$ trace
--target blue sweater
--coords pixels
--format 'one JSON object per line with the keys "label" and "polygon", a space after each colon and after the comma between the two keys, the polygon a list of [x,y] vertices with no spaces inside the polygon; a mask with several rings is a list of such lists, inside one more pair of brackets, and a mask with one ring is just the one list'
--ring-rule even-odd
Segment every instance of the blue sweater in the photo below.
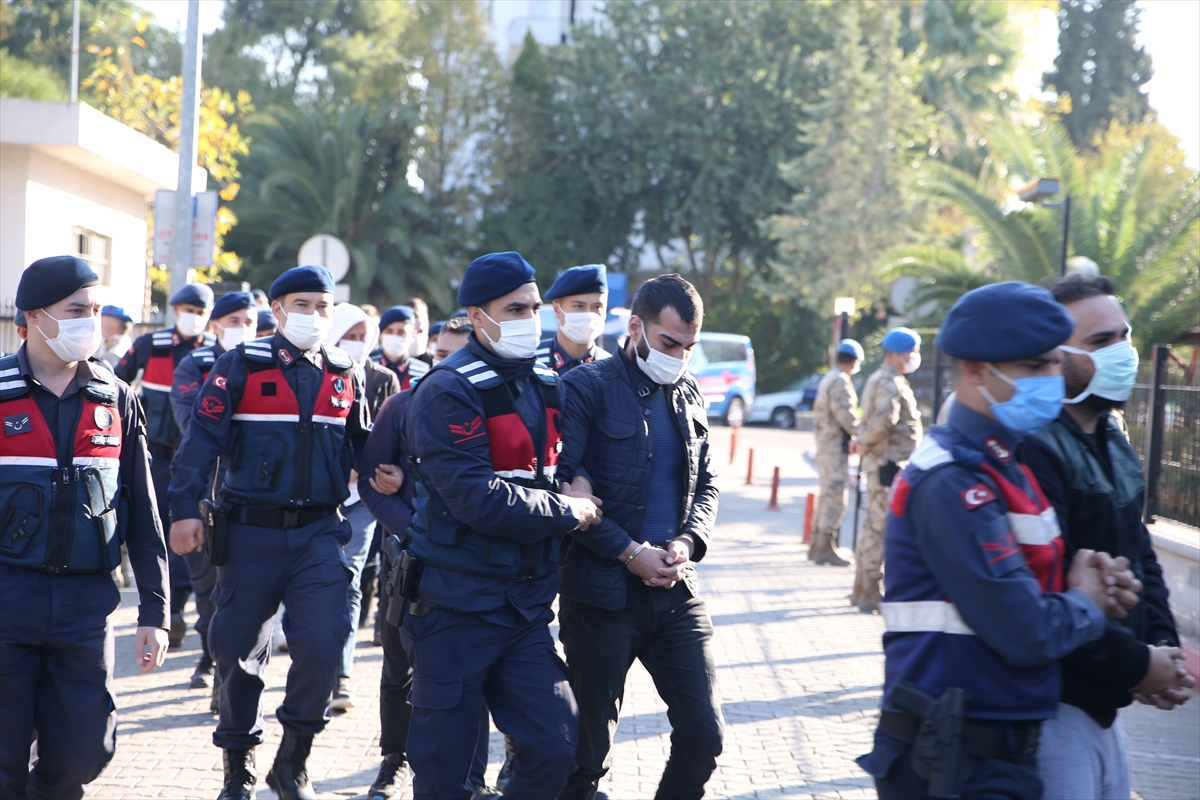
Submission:
{"label": "blue sweater", "polygon": [[650,412],[648,423],[651,441],[651,487],[641,531],[641,540],[659,546],[676,537],[681,520],[681,508],[686,468],[684,446],[676,423],[667,402],[667,390],[660,387],[647,399]]}

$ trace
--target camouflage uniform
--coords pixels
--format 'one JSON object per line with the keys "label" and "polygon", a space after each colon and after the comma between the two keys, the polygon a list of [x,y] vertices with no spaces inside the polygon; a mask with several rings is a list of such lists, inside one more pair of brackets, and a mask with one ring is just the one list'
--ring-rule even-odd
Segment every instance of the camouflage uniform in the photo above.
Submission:
{"label": "camouflage uniform", "polygon": [[906,378],[892,366],[885,364],[867,379],[863,393],[863,415],[857,439],[859,445],[869,451],[862,457],[863,471],[867,481],[868,500],[865,517],[858,533],[856,548],[857,573],[855,585],[855,596],[863,601],[860,608],[871,603],[878,604],[878,588],[883,560],[883,550],[889,488],[880,484],[880,467],[886,460],[905,465],[922,435],[922,423],[915,396]]}
{"label": "camouflage uniform", "polygon": [[820,495],[814,523],[812,547],[809,552],[810,560],[827,545],[833,546],[845,512],[845,492],[848,468],[848,454],[845,447],[848,437],[856,434],[859,424],[857,413],[858,399],[849,374],[835,366],[822,380],[818,388],[813,410]]}

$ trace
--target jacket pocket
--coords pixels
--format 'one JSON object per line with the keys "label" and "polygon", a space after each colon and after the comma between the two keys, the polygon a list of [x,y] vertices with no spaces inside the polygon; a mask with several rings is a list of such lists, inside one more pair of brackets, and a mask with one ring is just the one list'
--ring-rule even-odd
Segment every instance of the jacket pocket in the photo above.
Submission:
{"label": "jacket pocket", "polygon": [[417,708],[433,710],[446,710],[454,708],[460,703],[462,695],[462,680],[437,680],[430,678],[413,676],[411,695],[411,705]]}
{"label": "jacket pocket", "polygon": [[634,422],[622,419],[609,415],[602,415],[597,418],[596,427],[603,435],[613,439],[623,439],[631,437],[636,433],[637,427]]}
{"label": "jacket pocket", "polygon": [[33,484],[21,484],[14,488],[0,516],[0,552],[18,557],[27,549],[33,537],[38,533],[41,524],[42,494],[40,487]]}

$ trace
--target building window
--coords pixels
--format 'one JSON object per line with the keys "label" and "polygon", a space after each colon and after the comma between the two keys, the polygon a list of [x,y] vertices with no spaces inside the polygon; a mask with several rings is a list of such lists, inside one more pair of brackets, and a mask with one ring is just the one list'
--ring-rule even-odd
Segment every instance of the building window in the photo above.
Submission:
{"label": "building window", "polygon": [[74,254],[88,263],[100,278],[100,283],[111,286],[111,271],[110,262],[112,242],[110,238],[86,229],[76,227],[72,229],[72,235]]}

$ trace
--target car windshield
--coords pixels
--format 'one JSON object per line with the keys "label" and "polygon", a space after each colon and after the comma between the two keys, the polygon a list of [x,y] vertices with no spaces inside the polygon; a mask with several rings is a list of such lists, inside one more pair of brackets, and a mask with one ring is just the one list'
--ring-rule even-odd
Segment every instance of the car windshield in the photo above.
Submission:
{"label": "car windshield", "polygon": [[805,378],[803,379],[798,379],[787,386],[783,391],[788,392],[795,392],[802,391],[805,387],[809,379]]}

